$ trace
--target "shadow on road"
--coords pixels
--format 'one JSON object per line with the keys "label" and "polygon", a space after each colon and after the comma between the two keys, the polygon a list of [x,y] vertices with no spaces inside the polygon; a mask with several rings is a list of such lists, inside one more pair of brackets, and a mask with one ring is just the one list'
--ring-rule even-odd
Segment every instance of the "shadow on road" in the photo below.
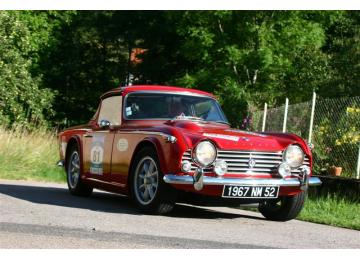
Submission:
{"label": "shadow on road", "polygon": [[[44,204],[67,207],[74,208],[79,208],[103,212],[139,215],[143,215],[132,203],[128,197],[109,193],[94,191],[91,197],[78,197],[70,195],[67,189],[54,187],[33,186],[9,184],[0,184],[0,193],[19,199],[39,204]],[[167,217],[186,218],[213,219],[229,219],[240,218],[259,219],[264,220],[263,218],[238,214],[222,212],[188,205],[176,205],[175,209]]]}

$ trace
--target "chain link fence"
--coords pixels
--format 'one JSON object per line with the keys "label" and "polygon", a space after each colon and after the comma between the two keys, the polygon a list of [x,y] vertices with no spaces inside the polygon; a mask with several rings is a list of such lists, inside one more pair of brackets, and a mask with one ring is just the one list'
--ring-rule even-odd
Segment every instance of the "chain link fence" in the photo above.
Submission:
{"label": "chain link fence", "polygon": [[[348,177],[359,178],[360,156],[360,97],[353,97],[333,99],[324,99],[317,96],[315,103],[313,118],[313,124],[310,128],[313,102],[312,101],[295,104],[290,104],[287,111],[286,132],[294,133],[307,140],[311,137],[311,141],[314,145],[313,153],[314,157],[314,170],[316,174],[333,174],[341,172],[341,176]],[[284,118],[286,109],[285,105],[275,108],[267,109],[265,120],[265,132],[282,132],[284,125]],[[263,127],[264,111],[254,111],[252,114],[252,130],[257,131],[261,131]]]}

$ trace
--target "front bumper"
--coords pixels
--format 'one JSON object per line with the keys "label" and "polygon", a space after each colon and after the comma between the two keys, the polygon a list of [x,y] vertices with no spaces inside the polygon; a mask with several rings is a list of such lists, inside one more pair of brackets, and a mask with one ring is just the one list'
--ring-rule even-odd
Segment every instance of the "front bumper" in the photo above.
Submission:
{"label": "front bumper", "polygon": [[[271,186],[271,185],[283,187],[300,187],[304,185],[303,181],[296,178],[282,179],[249,179],[233,178],[229,178],[213,177],[203,176],[202,183],[204,186],[209,185],[237,185],[241,186],[242,185],[247,186],[251,185],[256,186],[254,185],[263,186]],[[194,180],[193,176],[187,175],[183,175],[181,176],[177,175],[169,174],[164,176],[164,181],[169,184],[194,185]],[[311,177],[307,179],[307,185],[312,186],[318,186],[322,183],[318,177]]]}

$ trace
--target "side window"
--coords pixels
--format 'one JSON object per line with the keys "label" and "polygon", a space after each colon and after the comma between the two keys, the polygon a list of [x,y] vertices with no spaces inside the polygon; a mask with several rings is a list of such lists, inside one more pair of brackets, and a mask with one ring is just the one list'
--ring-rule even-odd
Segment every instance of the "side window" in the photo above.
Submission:
{"label": "side window", "polygon": [[121,124],[121,120],[122,100],[122,96],[118,95],[120,96],[112,96],[102,100],[101,106],[98,119],[98,123],[99,125],[100,121],[104,119],[109,121],[112,125],[119,125]]}

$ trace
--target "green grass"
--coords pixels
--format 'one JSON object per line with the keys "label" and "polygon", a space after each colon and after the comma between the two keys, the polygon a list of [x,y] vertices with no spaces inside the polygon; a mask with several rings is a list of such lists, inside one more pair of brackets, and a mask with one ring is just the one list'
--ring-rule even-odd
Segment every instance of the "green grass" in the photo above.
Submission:
{"label": "green grass", "polygon": [[[35,133],[26,133],[19,131],[6,131],[0,128],[0,179],[27,180],[47,181],[56,182],[66,182],[64,170],[55,165],[59,158],[58,151],[58,143],[55,135],[46,131],[40,130]],[[316,198],[315,195],[309,195],[304,207],[298,218],[300,220],[360,230],[360,207],[359,200],[353,200],[334,195],[320,195]]]}
{"label": "green grass", "polygon": [[322,195],[318,197],[309,196],[305,203],[305,205],[297,219],[307,221],[323,224],[353,229],[360,230],[360,205],[359,201],[350,200],[339,196],[334,195],[330,195],[324,196]]}
{"label": "green grass", "polygon": [[60,167],[56,166],[56,162],[59,160],[58,145],[55,135],[43,130],[39,130],[38,132],[30,133],[22,132],[17,130],[11,131],[0,129],[0,179],[29,180],[60,182],[66,182],[64,171]]}
{"label": "green grass", "polygon": [[[309,195],[306,200],[304,207],[297,218],[299,220],[322,224],[358,230],[360,230],[360,204],[358,200],[351,198],[351,199],[338,196],[335,194],[330,195],[321,195],[317,197],[314,195]],[[252,208],[244,206],[241,206],[240,209],[253,211],[258,212],[257,208]]]}

